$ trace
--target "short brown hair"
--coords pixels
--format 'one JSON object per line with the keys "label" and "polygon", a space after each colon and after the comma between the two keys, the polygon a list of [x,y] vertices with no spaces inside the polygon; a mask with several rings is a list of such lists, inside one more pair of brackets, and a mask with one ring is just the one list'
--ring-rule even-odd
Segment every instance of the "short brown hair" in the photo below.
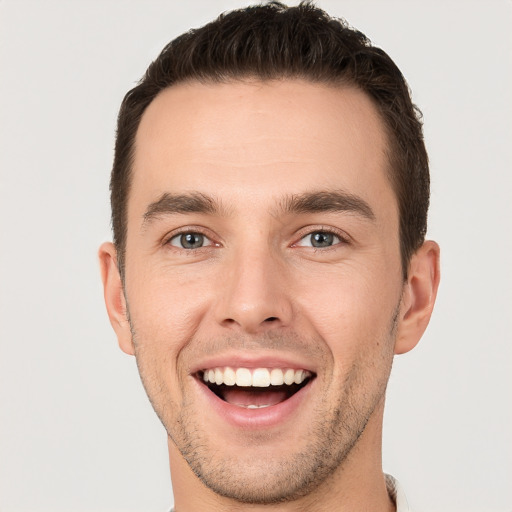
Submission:
{"label": "short brown hair", "polygon": [[412,102],[407,84],[399,69],[384,51],[372,45],[364,34],[348,26],[345,20],[332,17],[309,2],[303,2],[296,7],[288,7],[278,1],[223,13],[214,21],[198,29],[191,30],[171,41],[149,67],[137,86],[126,94],[119,111],[115,154],[110,187],[114,240],[118,253],[118,266],[123,279],[127,228],[127,205],[130,189],[135,137],[142,116],[146,108],[163,89],[183,81],[226,82],[246,78],[265,80],[293,78],[305,79],[313,82],[355,86],[367,94],[373,99],[384,122],[388,136],[389,178],[397,198],[399,210],[401,262],[405,279],[411,255],[422,245],[426,232],[430,182],[427,156],[422,133],[421,113]]}

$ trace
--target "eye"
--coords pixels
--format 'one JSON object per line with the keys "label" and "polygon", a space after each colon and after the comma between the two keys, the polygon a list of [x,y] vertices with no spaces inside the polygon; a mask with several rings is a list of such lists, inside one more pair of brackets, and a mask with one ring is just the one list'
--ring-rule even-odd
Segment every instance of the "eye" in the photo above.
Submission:
{"label": "eye", "polygon": [[177,235],[171,238],[168,243],[173,246],[176,247],[189,250],[193,249],[197,249],[208,246],[212,245],[212,243],[207,237],[200,233],[194,232],[185,232]]}
{"label": "eye", "polygon": [[333,246],[342,242],[341,238],[333,233],[326,231],[315,231],[303,237],[297,244],[299,246],[305,247],[324,248]]}

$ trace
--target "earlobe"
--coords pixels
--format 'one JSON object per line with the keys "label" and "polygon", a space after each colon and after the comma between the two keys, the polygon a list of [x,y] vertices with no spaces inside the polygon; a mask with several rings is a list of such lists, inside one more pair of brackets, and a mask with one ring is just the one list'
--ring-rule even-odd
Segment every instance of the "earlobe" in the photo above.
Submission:
{"label": "earlobe", "polygon": [[101,245],[98,253],[102,280],[104,289],[104,297],[108,315],[112,326],[117,336],[120,348],[127,354],[134,355],[134,349],[130,327],[127,316],[126,303],[122,283],[117,264],[117,255],[115,247],[112,243],[108,242]]}
{"label": "earlobe", "polygon": [[409,351],[416,346],[424,332],[430,320],[437,294],[440,278],[440,266],[439,262],[440,250],[438,244],[432,241],[426,241],[415,253],[411,259],[407,281],[404,286],[395,350],[395,354],[401,354]]}

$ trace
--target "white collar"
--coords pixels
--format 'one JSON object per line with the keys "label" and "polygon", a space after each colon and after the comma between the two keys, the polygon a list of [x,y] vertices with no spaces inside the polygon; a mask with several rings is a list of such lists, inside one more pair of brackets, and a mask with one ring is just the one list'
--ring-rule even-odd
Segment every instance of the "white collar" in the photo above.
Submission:
{"label": "white collar", "polygon": [[403,490],[398,482],[395,478],[390,475],[386,474],[385,476],[387,489],[390,496],[395,502],[396,508],[396,512],[412,512],[409,506]]}

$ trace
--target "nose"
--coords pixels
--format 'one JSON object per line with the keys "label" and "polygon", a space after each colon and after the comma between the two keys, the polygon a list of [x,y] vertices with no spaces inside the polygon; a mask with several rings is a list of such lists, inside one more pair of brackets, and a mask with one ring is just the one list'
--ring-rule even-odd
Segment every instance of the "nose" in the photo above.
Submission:
{"label": "nose", "polygon": [[286,283],[286,270],[279,258],[271,254],[270,248],[263,248],[257,251],[245,249],[237,252],[226,264],[226,271],[220,282],[216,307],[216,319],[222,326],[248,333],[257,333],[289,325],[292,317],[292,305]]}

